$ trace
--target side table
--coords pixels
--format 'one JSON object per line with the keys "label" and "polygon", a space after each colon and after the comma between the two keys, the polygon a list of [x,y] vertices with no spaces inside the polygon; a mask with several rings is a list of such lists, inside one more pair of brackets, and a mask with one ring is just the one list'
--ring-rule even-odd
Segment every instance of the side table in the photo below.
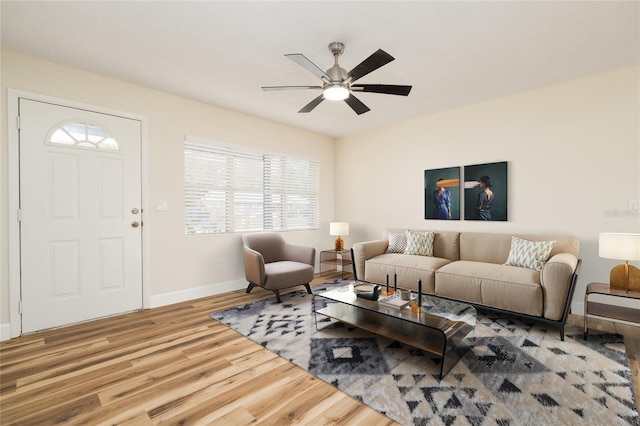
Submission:
{"label": "side table", "polygon": [[329,266],[326,272],[338,270],[338,266],[340,266],[341,279],[344,279],[345,272],[353,273],[351,254],[350,249],[340,250],[331,249],[329,250],[322,250],[320,253],[320,276],[322,276],[325,271],[324,266]]}
{"label": "side table", "polygon": [[[588,332],[587,319],[589,315],[619,320],[636,323],[640,323],[640,292],[632,291],[626,292],[622,290],[611,289],[609,284],[593,282],[588,284],[585,295],[584,310],[584,338],[586,338]],[[588,299],[591,294],[597,294],[621,298],[634,299],[639,301],[638,308],[634,308],[615,306],[601,303],[589,302]]]}

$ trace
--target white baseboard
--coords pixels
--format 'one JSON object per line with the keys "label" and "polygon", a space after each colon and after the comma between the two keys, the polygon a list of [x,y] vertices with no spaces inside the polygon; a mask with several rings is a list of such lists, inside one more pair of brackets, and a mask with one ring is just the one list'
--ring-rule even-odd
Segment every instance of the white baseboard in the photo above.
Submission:
{"label": "white baseboard", "polygon": [[[153,308],[210,296],[246,288],[248,283],[244,280],[231,281],[178,291],[151,296],[150,301],[150,307]],[[0,324],[0,341],[9,340],[11,337],[11,330],[10,323]]]}
{"label": "white baseboard", "polygon": [[10,333],[10,323],[6,323],[4,324],[0,324],[0,341],[8,340],[11,338]]}
{"label": "white baseboard", "polygon": [[199,287],[166,293],[158,295],[152,295],[150,299],[150,307],[154,308],[210,296],[237,290],[244,289],[247,287],[247,281],[243,280],[236,280]]}

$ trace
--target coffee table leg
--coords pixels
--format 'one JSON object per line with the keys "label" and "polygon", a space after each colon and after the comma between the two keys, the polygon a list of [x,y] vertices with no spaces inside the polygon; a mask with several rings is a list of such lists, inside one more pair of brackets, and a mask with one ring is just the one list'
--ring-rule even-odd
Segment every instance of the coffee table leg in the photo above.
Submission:
{"label": "coffee table leg", "polygon": [[317,314],[315,304],[315,300],[316,296],[314,293],[312,296],[312,310],[313,312],[315,325],[316,331],[318,331]]}

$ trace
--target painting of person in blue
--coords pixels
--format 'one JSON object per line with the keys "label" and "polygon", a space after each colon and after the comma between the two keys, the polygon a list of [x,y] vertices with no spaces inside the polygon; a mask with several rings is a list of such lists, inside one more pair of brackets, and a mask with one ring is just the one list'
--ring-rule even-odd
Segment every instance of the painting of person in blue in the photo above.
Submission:
{"label": "painting of person in blue", "polygon": [[433,199],[434,207],[433,214],[434,218],[438,219],[442,219],[451,220],[452,217],[451,212],[451,196],[450,191],[443,186],[439,186],[439,182],[444,179],[439,179],[436,183],[438,186],[438,189],[434,190],[433,195]]}
{"label": "painting of person in blue", "polygon": [[475,207],[476,215],[477,219],[489,221],[492,220],[491,210],[494,204],[494,195],[491,189],[492,185],[490,177],[485,175],[480,178],[479,183],[482,190],[478,193],[476,206]]}
{"label": "painting of person in blue", "polygon": [[[424,170],[424,215],[425,219],[447,220],[460,220],[460,167],[446,167],[448,168],[430,169]],[[471,204],[471,208],[475,202],[475,198]]]}

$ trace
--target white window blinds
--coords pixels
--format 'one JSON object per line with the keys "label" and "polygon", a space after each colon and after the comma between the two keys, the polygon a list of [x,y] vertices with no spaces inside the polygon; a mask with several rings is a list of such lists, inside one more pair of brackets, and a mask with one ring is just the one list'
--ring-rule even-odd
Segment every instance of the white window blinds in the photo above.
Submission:
{"label": "white window blinds", "polygon": [[213,234],[273,230],[317,229],[318,177],[318,167],[315,161],[261,153],[187,140],[185,144],[185,208],[186,234]]}

